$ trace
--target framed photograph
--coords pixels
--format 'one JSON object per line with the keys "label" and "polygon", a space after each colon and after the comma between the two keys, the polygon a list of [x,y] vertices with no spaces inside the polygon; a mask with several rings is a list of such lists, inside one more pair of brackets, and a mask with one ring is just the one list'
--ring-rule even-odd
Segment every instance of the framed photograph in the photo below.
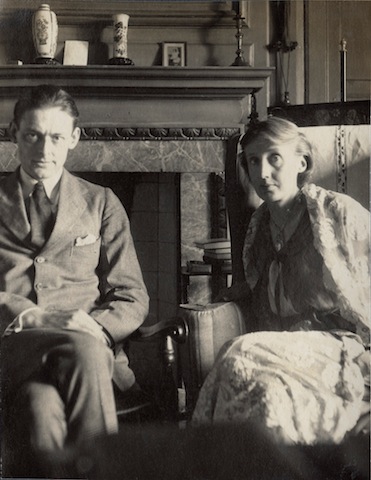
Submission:
{"label": "framed photograph", "polygon": [[182,42],[174,43],[164,42],[162,50],[162,62],[163,66],[186,66],[186,43]]}

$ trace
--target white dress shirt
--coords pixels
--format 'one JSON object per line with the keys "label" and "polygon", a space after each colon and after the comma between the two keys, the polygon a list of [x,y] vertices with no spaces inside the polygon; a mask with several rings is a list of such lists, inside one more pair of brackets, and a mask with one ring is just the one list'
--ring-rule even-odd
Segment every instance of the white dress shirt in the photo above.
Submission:
{"label": "white dress shirt", "polygon": [[[46,194],[51,203],[52,213],[55,215],[57,211],[58,207],[60,185],[60,181],[63,171],[63,169],[53,177],[42,180]],[[30,176],[21,166],[20,173],[20,179],[23,195],[25,201],[31,196],[35,186],[39,181]]]}

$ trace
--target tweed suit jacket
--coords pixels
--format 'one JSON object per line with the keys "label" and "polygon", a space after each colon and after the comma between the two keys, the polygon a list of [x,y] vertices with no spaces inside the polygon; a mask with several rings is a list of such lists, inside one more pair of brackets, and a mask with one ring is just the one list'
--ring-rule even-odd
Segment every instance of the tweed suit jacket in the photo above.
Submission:
{"label": "tweed suit jacket", "polygon": [[37,306],[54,310],[82,309],[102,325],[118,345],[141,325],[148,312],[148,297],[132,239],[128,217],[120,201],[109,188],[96,185],[76,177],[64,170],[61,179],[59,201],[55,225],[49,238],[41,250],[35,250],[30,243],[30,229],[17,170],[0,181],[0,315],[2,332],[15,317],[27,308]]}

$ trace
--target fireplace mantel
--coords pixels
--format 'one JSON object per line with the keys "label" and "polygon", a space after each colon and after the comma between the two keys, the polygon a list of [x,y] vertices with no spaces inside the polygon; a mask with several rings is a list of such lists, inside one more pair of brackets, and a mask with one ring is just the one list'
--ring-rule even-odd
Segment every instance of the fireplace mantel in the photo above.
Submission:
{"label": "fireplace mantel", "polygon": [[29,65],[0,67],[0,98],[14,93],[22,88],[43,83],[55,82],[82,96],[86,95],[111,96],[121,95],[128,96],[168,97],[241,98],[249,94],[260,90],[272,72],[273,68],[233,67],[204,67],[200,68],[180,67],[167,67],[155,66],[151,67],[95,66],[91,65],[82,67]]}
{"label": "fireplace mantel", "polygon": [[263,88],[273,69],[269,68],[237,67],[204,67],[200,68],[155,66],[149,67],[95,66],[91,65],[82,67],[64,66],[21,65],[0,67],[0,124],[8,124],[15,100],[23,88],[43,83],[55,83],[67,89],[78,101],[81,113],[82,126],[111,126],[124,125],[134,127],[147,125],[154,126],[217,126],[222,127],[240,124],[249,107],[248,98],[250,94],[258,92]]}

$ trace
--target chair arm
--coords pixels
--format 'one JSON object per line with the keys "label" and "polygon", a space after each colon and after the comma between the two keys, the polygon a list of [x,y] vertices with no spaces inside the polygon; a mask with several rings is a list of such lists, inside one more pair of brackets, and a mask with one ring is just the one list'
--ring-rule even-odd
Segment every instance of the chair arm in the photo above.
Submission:
{"label": "chair arm", "polygon": [[141,339],[149,338],[155,335],[163,337],[170,337],[178,343],[185,343],[188,333],[186,324],[182,318],[175,317],[169,320],[164,320],[157,323],[151,326],[145,327],[147,326],[140,327],[138,330],[138,338],[143,338]]}
{"label": "chair arm", "polygon": [[246,307],[242,302],[226,302],[222,303],[215,303],[204,306],[186,304],[180,305],[177,320],[178,325],[179,320],[183,321],[185,341],[179,345],[179,351],[182,377],[185,384],[188,410],[193,410],[200,389],[204,380],[211,369],[220,350],[226,341],[247,332]]}
{"label": "chair arm", "polygon": [[[242,302],[224,302],[210,304],[203,306],[188,304],[180,304],[177,316],[170,319],[161,321],[152,326],[140,327],[136,333],[135,340],[144,341],[149,341],[154,338],[160,338],[163,346],[162,356],[167,377],[166,384],[167,396],[175,398],[176,385],[171,383],[175,374],[177,359],[179,362],[180,374],[186,390],[186,406],[189,413],[193,411],[202,383],[211,369],[218,353],[225,342],[247,332],[247,306]],[[170,400],[165,408],[169,410],[174,401]],[[174,340],[178,346],[178,359],[174,347]]]}

